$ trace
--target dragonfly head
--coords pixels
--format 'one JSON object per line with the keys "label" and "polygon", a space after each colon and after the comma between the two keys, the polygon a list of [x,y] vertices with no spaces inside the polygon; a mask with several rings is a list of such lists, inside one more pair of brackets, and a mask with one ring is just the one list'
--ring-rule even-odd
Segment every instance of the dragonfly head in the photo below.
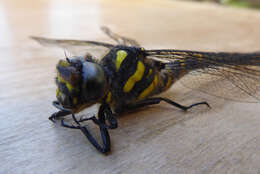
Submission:
{"label": "dragonfly head", "polygon": [[106,92],[107,88],[107,81],[103,70],[101,66],[96,63],[87,61],[82,57],[76,57],[70,59],[64,60],[60,60],[56,66],[57,74],[56,80],[57,88],[56,95],[57,99],[61,105],[65,108],[73,110],[74,112],[78,112],[83,109],[97,102],[103,98]]}

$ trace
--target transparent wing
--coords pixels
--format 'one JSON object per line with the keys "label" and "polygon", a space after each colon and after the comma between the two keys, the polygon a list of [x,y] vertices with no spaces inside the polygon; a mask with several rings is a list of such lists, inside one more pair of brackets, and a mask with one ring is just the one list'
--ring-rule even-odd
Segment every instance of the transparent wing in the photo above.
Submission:
{"label": "transparent wing", "polygon": [[[207,68],[202,70],[195,70],[183,77],[180,81],[183,85],[189,88],[195,89],[209,94],[227,99],[238,101],[249,102],[260,102],[260,77],[258,76],[250,75],[239,68],[240,69],[233,70],[226,68],[219,68],[215,69],[211,68]],[[251,69],[250,67],[247,69]]]}
{"label": "transparent wing", "polygon": [[88,53],[98,58],[103,55],[109,50],[115,46],[113,45],[108,43],[92,41],[80,40],[72,40],[54,39],[41,37],[37,37],[33,36],[31,38],[39,43],[44,46],[54,47],[58,47],[70,52],[72,55],[77,56],[82,56],[87,54]]}
{"label": "transparent wing", "polygon": [[[115,45],[103,42],[90,41],[86,40],[74,40],[56,39],[41,37],[32,36],[31,38],[39,43],[44,46],[55,47],[59,47],[65,50],[70,52],[72,55],[77,56],[82,56],[88,53],[98,58],[103,56],[106,52],[115,46]],[[124,37],[112,32],[108,27],[103,26],[101,29],[104,33],[112,39],[117,42],[117,44],[129,46],[134,46],[139,47],[139,45],[135,40],[125,37]]]}
{"label": "transparent wing", "polygon": [[120,45],[133,46],[140,47],[140,44],[136,41],[132,39],[118,35],[119,34],[114,33],[107,27],[103,26],[102,28],[101,26],[101,30],[108,36],[115,41]]}
{"label": "transparent wing", "polygon": [[186,71],[187,73],[180,81],[183,85],[189,88],[198,90],[208,94],[220,97],[231,100],[246,102],[260,102],[260,53],[251,53],[247,54],[237,53],[217,53],[197,52],[177,50],[148,50],[147,53],[148,57],[155,59],[164,61],[169,62],[180,62],[184,64],[184,66],[180,66],[179,64],[174,64],[168,63],[172,66],[167,66],[168,68],[178,70]]}

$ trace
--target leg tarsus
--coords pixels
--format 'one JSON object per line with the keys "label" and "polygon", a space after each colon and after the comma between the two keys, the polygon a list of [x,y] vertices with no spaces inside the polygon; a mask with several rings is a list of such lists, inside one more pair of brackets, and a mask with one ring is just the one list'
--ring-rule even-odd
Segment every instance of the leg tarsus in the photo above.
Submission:
{"label": "leg tarsus", "polygon": [[205,105],[209,107],[210,108],[211,108],[209,104],[206,102],[201,102],[195,103],[189,106],[185,106],[173,101],[169,99],[160,97],[155,97],[157,98],[149,98],[145,100],[141,101],[135,105],[131,106],[130,106],[126,109],[135,109],[146,106],[155,104],[159,104],[162,100],[163,101],[169,104],[181,109],[181,110],[186,111],[190,109],[195,106],[200,105]]}
{"label": "leg tarsus", "polygon": [[206,102],[197,102],[199,103],[195,103],[189,106],[188,106],[186,110],[190,109],[195,106],[200,105],[205,105],[210,108],[212,107]]}
{"label": "leg tarsus", "polygon": [[74,129],[80,129],[80,127],[68,124],[69,123],[64,122],[64,120],[61,120],[61,126],[64,127]]}
{"label": "leg tarsus", "polygon": [[211,108],[209,104],[206,102],[200,102],[192,104],[189,106],[184,106],[169,99],[165,98],[157,98],[160,100],[167,102],[167,103],[179,108],[183,110],[183,111],[187,111],[188,110],[195,106],[201,105],[205,105],[209,107],[210,108]]}
{"label": "leg tarsus", "polygon": [[53,122],[55,123],[55,119],[56,120],[61,117],[67,116],[68,115],[72,113],[68,111],[61,111],[63,110],[56,112],[51,115],[48,119]]}
{"label": "leg tarsus", "polygon": [[[80,129],[94,147],[99,151],[103,153],[106,153],[110,151],[111,144],[108,129],[112,129],[117,128],[117,121],[108,104],[104,103],[101,105],[98,114],[98,120],[95,116],[85,119],[83,119],[77,120],[74,114],[71,110],[63,108],[57,101],[53,101],[53,105],[61,111],[59,111],[51,115],[48,119],[55,123],[55,120],[61,117],[63,117],[67,115],[72,114],[72,118],[76,124],[76,126],[72,125],[69,124],[64,121],[64,119],[61,120],[61,126],[68,128],[75,129]],[[101,136],[103,144],[104,145],[100,145],[96,139],[92,135],[88,130],[86,126],[82,126],[80,122],[91,120],[100,127],[100,132]],[[106,124],[106,120],[108,120],[109,124]]]}

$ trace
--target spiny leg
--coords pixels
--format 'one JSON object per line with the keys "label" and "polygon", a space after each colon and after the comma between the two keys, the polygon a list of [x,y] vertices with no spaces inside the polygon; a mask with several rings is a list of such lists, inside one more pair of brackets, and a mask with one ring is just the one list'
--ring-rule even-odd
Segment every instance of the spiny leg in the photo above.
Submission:
{"label": "spiny leg", "polygon": [[[59,111],[54,113],[49,117],[49,121],[50,120],[55,123],[58,118],[59,120],[59,118],[67,116],[71,114],[72,116],[72,117],[77,124],[78,125],[79,125],[74,115],[71,110],[63,108],[60,104],[59,102],[55,101],[53,101],[53,105],[58,109],[61,111]],[[74,129],[79,129],[79,126],[75,126],[64,121],[64,119],[61,119],[61,126],[64,127]]]}
{"label": "spiny leg", "polygon": [[[83,122],[86,121],[91,120],[96,124],[102,127],[109,129],[114,129],[118,127],[118,125],[116,117],[112,112],[110,107],[106,104],[103,104],[108,106],[102,106],[105,107],[100,109],[103,110],[105,119],[105,122],[103,123],[98,119],[94,116],[87,118],[80,118],[79,122]],[[106,119],[107,120],[109,124],[106,123]],[[99,118],[101,117],[100,115]]]}
{"label": "spiny leg", "polygon": [[[96,149],[103,153],[106,153],[110,151],[111,147],[111,143],[109,134],[108,129],[112,129],[114,127],[110,127],[110,125],[106,125],[106,115],[109,114],[110,108],[107,104],[103,103],[100,107],[98,113],[98,120],[96,117],[92,117],[87,119],[77,121],[75,117],[73,117],[74,121],[78,124],[80,125],[80,122],[88,120],[92,120],[93,122],[99,126],[100,130],[101,138],[102,138],[103,146],[98,143],[97,141],[91,134],[87,129],[86,126],[80,126],[80,128],[83,133],[91,143]],[[108,116],[108,118],[110,117],[112,116]],[[117,123],[116,126],[117,128]]]}
{"label": "spiny leg", "polygon": [[58,118],[64,117],[71,114],[71,110],[66,109],[61,106],[58,101],[53,101],[52,103],[54,107],[57,107],[55,108],[59,109],[59,111],[52,114],[49,118],[49,120],[52,120],[50,121],[55,122],[55,120],[60,119]]}
{"label": "spiny leg", "polygon": [[[61,126],[68,128],[75,129],[80,129],[94,147],[99,151],[103,153],[106,153],[110,151],[110,146],[111,146],[109,133],[107,129],[113,129],[117,128],[117,121],[108,104],[104,103],[100,106],[98,114],[98,119],[94,116],[90,118],[83,120],[77,120],[74,114],[70,109],[66,109],[61,106],[59,102],[55,101],[54,100],[53,105],[61,111],[59,111],[53,114],[49,117],[50,120],[54,122],[57,118],[63,117],[71,114],[73,119],[76,124],[76,126],[69,124],[62,119],[61,122]],[[86,126],[82,126],[80,122],[87,121],[87,120],[91,120],[96,124],[99,126],[100,130],[101,138],[102,138],[103,146],[99,144],[92,134],[89,132]],[[108,120],[109,124],[106,124],[106,120]]]}
{"label": "spiny leg", "polygon": [[132,106],[128,106],[127,109],[135,109],[150,105],[157,104],[158,104],[162,101],[163,101],[176,107],[182,109],[180,110],[186,111],[190,109],[195,106],[201,105],[205,105],[209,107],[210,109],[210,105],[206,102],[201,102],[195,103],[191,105],[187,106],[182,105],[171,100],[166,98],[158,97],[156,98],[149,98],[139,102],[136,104]]}
{"label": "spiny leg", "polygon": [[61,119],[61,125],[63,127],[74,129],[80,129],[80,125],[78,121],[76,120],[75,116],[70,109],[66,109],[62,107],[58,101],[53,101],[52,105],[61,111],[59,111],[54,113],[49,117],[49,121],[50,120],[55,123],[58,118],[59,120],[62,116],[63,117],[67,116],[71,114],[73,119],[78,126],[75,126],[64,121],[64,119]]}
{"label": "spiny leg", "polygon": [[56,112],[52,114],[49,118],[49,120],[52,120],[50,121],[55,122],[55,120],[59,119],[60,118],[71,114],[71,112],[67,111],[61,111],[63,110]]}
{"label": "spiny leg", "polygon": [[63,120],[61,120],[61,126],[67,128],[76,129],[80,129],[80,127],[78,126],[76,126],[69,124]]}
{"label": "spiny leg", "polygon": [[[80,129],[82,132],[87,138],[94,147],[98,150],[103,153],[106,153],[110,151],[110,137],[107,128],[104,127],[100,125],[99,124],[101,136],[103,142],[103,146],[99,144],[95,138],[93,136],[88,130],[86,127],[87,126],[81,126],[80,121],[77,120],[74,114],[72,114],[72,117],[74,121],[78,126],[76,128]],[[101,108],[99,109],[98,118],[99,116],[98,121],[102,124],[106,123],[105,122],[105,117],[103,108],[102,106],[104,105],[101,105]],[[72,127],[70,128],[75,128],[73,127]],[[93,119],[92,121],[94,122]],[[94,116],[93,118],[95,118]]]}
{"label": "spiny leg", "polygon": [[[76,124],[76,126],[75,126],[64,121],[64,119],[61,120],[61,126],[64,127],[74,129],[80,129],[94,147],[99,151],[103,153],[109,152],[110,150],[110,137],[107,128],[102,125],[105,125],[105,113],[107,109],[108,105],[104,104],[101,105],[98,115],[100,117],[97,119],[90,119],[100,127],[100,131],[103,143],[103,145],[102,147],[88,130],[86,126],[83,126],[79,123],[81,122],[77,120],[74,114],[71,110],[63,108],[60,104],[59,102],[55,101],[53,103],[54,106],[60,110],[60,111],[57,112],[51,115],[49,118],[51,121],[55,122],[56,119],[62,117],[66,116],[71,114],[73,119]],[[96,120],[97,120],[97,122],[93,121]]]}
{"label": "spiny leg", "polygon": [[75,126],[71,124],[69,124],[65,122],[63,121],[65,120],[61,120],[61,126],[68,128],[75,129],[80,129],[81,126],[79,122],[76,118],[74,114],[72,112],[71,114],[74,121],[78,126]]}
{"label": "spiny leg", "polygon": [[72,117],[74,121],[77,125],[77,126],[72,125],[67,123],[63,120],[61,120],[61,126],[72,129],[80,129],[82,133],[86,136],[90,143],[99,151],[103,153],[106,153],[110,151],[110,137],[107,128],[100,127],[100,130],[103,143],[103,147],[100,145],[94,137],[89,131],[86,126],[82,126],[78,120],[76,118],[74,114],[72,114]]}

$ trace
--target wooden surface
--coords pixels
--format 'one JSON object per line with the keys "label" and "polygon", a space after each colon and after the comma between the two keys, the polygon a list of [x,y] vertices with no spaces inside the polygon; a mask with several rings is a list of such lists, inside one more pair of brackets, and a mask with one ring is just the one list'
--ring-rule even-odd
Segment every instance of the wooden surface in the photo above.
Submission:
{"label": "wooden surface", "polygon": [[[12,173],[41,174],[71,173],[75,174],[90,173],[192,173],[244,173],[260,174],[260,104],[238,103],[224,100],[189,90],[177,84],[170,91],[162,95],[186,105],[199,101],[206,100],[212,105],[212,110],[202,107],[198,107],[189,112],[185,113],[168,105],[164,104],[143,109],[137,112],[123,115],[119,119],[119,128],[111,131],[112,147],[112,153],[108,156],[103,156],[95,150],[78,130],[65,129],[51,123],[47,118],[56,110],[51,104],[55,97],[55,65],[60,58],[64,58],[63,50],[44,48],[27,37],[33,35],[60,38],[84,39],[102,41],[109,41],[98,28],[103,25],[108,25],[114,32],[137,39],[146,48],[170,48],[206,51],[253,51],[260,50],[260,12],[221,7],[210,4],[202,4],[186,2],[154,0],[134,1],[105,1],[41,0],[37,1],[29,0],[0,0],[0,115],[1,119],[0,134],[0,174]],[[87,114],[94,113],[93,109],[83,112]],[[95,130],[95,126],[89,125]]]}

